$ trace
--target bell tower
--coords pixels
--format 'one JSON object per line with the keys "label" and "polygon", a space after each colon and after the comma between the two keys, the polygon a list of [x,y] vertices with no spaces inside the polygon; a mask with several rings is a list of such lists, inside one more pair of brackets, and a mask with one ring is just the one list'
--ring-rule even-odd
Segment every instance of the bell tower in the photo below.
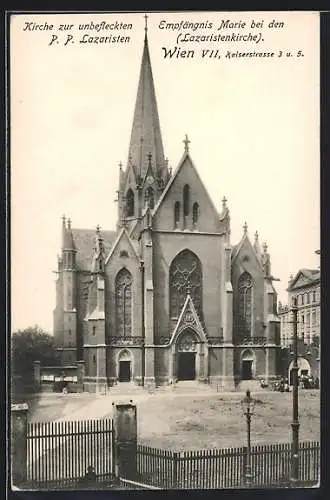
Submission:
{"label": "bell tower", "polygon": [[129,226],[132,220],[140,219],[144,205],[147,197],[151,207],[156,204],[169,179],[168,163],[165,158],[158,112],[155,89],[150,58],[147,33],[148,32],[147,17],[145,15],[145,32],[144,43],[136,101],[131,132],[127,164],[125,170],[120,163],[118,195],[118,229],[123,226]]}

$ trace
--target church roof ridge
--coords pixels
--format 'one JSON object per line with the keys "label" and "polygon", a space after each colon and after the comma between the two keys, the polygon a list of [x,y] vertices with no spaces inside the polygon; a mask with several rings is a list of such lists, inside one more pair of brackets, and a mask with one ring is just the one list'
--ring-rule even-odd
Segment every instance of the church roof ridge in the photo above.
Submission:
{"label": "church roof ridge", "polygon": [[179,162],[167,184],[152,212],[153,217],[156,214],[159,208],[167,194],[174,182],[184,163],[188,158],[191,163],[191,165],[195,171],[198,178],[205,191],[206,196],[208,197],[209,201],[215,212],[215,213],[219,215],[219,213],[215,206],[213,201],[201,178],[199,173],[191,157],[189,150],[185,150]]}

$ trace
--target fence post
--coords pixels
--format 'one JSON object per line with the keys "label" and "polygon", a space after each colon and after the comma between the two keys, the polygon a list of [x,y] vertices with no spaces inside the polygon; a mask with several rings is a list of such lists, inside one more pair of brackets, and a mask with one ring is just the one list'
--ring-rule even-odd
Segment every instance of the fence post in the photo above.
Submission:
{"label": "fence post", "polygon": [[11,468],[12,486],[19,487],[27,480],[27,425],[28,405],[24,403],[25,404],[13,404],[11,407]]}
{"label": "fence post", "polygon": [[243,473],[244,487],[247,483],[247,479],[248,480],[247,476],[248,468],[247,470],[248,454],[248,448],[245,446],[243,446]]}
{"label": "fence post", "polygon": [[179,476],[178,471],[178,452],[173,452],[173,483],[172,488],[174,489],[178,489],[179,485],[178,476]]}
{"label": "fence post", "polygon": [[113,416],[115,448],[115,467],[116,477],[122,477],[126,479],[135,480],[137,473],[137,409],[135,403],[134,405],[131,399],[129,403],[113,403]]}

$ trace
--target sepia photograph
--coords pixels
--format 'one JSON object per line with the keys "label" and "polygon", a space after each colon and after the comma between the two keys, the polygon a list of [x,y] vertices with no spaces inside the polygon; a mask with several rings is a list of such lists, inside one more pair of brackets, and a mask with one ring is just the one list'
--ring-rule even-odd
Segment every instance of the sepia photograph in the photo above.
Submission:
{"label": "sepia photograph", "polygon": [[320,134],[320,15],[317,11],[253,12],[143,12],[11,13],[9,17],[10,169],[11,195],[11,396],[11,488],[15,490],[159,490],[249,488],[314,488],[320,486]]}

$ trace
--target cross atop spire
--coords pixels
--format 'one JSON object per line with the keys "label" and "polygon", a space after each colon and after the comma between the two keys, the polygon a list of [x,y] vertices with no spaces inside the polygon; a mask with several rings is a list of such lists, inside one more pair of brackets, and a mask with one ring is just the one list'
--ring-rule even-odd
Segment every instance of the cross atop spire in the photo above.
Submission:
{"label": "cross atop spire", "polygon": [[248,228],[247,222],[246,221],[243,226],[244,235],[245,233],[246,235]]}
{"label": "cross atop spire", "polygon": [[226,204],[228,200],[227,200],[225,196],[222,198],[222,206],[224,211],[226,208]]}
{"label": "cross atop spire", "polygon": [[258,231],[256,231],[255,234],[255,241],[257,242],[259,238]]}
{"label": "cross atop spire", "polygon": [[101,230],[99,223],[96,227],[96,230],[97,234],[100,234],[100,228]]}
{"label": "cross atop spire", "polygon": [[147,156],[148,160],[148,164],[150,167],[151,164],[152,154],[150,151]]}
{"label": "cross atop spire", "polygon": [[145,29],[144,27],[145,33],[145,39],[147,39],[148,23],[148,18],[147,14],[144,15],[145,23]]}
{"label": "cross atop spire", "polygon": [[264,241],[263,246],[264,253],[267,253],[268,246],[266,242],[265,243]]}
{"label": "cross atop spire", "polygon": [[71,229],[71,220],[69,217],[67,220],[67,225],[68,229]]}
{"label": "cross atop spire", "polygon": [[191,142],[188,137],[187,133],[185,136],[185,139],[183,141],[184,145],[184,149],[185,153],[188,153],[189,151],[189,143]]}

